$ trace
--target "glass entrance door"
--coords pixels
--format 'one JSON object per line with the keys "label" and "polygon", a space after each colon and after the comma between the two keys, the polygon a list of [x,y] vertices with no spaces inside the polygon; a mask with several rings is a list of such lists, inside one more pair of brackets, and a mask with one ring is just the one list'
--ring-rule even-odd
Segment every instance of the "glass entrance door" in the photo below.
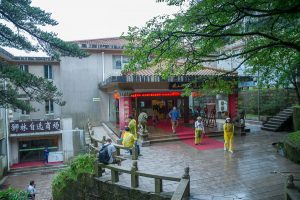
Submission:
{"label": "glass entrance door", "polygon": [[48,146],[49,151],[54,151],[58,150],[58,139],[56,138],[53,138],[49,139],[29,140],[23,141],[19,141],[19,160],[20,162],[37,161],[42,161],[44,158],[43,152],[46,146],[47,148]]}

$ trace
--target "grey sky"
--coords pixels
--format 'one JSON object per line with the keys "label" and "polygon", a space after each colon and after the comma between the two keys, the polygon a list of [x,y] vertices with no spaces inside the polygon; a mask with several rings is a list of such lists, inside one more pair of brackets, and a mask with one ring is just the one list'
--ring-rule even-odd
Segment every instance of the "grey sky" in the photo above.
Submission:
{"label": "grey sky", "polygon": [[[168,6],[164,3],[158,3],[154,0],[32,0],[32,5],[40,8],[48,12],[52,13],[52,17],[59,22],[59,25],[52,27],[47,27],[47,30],[56,32],[60,38],[67,41],[87,39],[92,39],[110,37],[119,37],[123,32],[126,33],[128,29],[128,26],[136,26],[141,27],[149,20],[158,15],[171,14],[179,10],[179,8],[174,6]],[[26,54],[23,52],[5,48],[16,55],[31,55],[33,54]],[[33,55],[44,55],[35,53]]]}

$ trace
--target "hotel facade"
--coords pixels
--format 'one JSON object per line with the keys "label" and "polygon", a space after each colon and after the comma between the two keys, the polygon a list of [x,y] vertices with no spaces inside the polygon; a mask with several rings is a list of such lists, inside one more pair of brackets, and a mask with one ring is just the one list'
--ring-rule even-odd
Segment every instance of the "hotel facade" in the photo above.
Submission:
{"label": "hotel facade", "polygon": [[[184,84],[202,77],[221,75],[224,71],[211,66],[195,72],[176,77],[169,77],[166,81],[155,74],[153,69],[142,70],[134,74],[122,75],[121,71],[129,59],[123,52],[126,41],[120,38],[105,38],[101,39],[73,41],[90,54],[87,58],[62,57],[58,60],[54,60],[48,57],[27,57],[14,55],[0,48],[0,59],[6,62],[19,67],[20,69],[52,81],[63,94],[63,99],[67,104],[61,107],[50,100],[43,103],[28,102],[37,110],[29,113],[22,110],[12,110],[8,129],[9,153],[9,165],[27,161],[41,160],[44,146],[51,147],[53,151],[71,152],[68,157],[74,155],[75,146],[80,143],[76,142],[73,137],[74,133],[65,136],[64,130],[84,129],[88,119],[98,126],[104,122],[117,129],[123,129],[127,122],[128,115],[132,115],[136,118],[141,111],[146,111],[151,117],[155,109],[160,119],[166,119],[168,111],[174,106],[178,107],[181,113],[182,120],[187,123],[194,117],[194,113],[206,112],[207,115],[213,113],[218,117],[230,116],[234,118],[237,114],[237,90],[233,89],[232,94],[226,95],[209,96],[199,93],[200,83],[195,85],[192,95],[188,97],[181,95]],[[5,155],[5,132],[2,126],[0,132],[0,138],[2,150],[1,154]],[[0,123],[4,123],[4,116],[0,114]]]}

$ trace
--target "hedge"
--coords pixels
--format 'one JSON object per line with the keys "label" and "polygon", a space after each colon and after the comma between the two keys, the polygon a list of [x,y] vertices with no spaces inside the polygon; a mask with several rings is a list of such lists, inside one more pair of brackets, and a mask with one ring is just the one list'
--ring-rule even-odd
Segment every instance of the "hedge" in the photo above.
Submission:
{"label": "hedge", "polygon": [[288,158],[296,163],[298,163],[300,164],[300,131],[296,131],[298,132],[289,133],[284,143],[285,151],[286,151],[286,155]]}

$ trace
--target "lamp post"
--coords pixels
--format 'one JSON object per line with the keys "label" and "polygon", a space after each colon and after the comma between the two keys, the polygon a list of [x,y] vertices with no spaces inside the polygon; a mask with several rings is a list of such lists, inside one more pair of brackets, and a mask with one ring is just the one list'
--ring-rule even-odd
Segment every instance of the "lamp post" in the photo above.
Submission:
{"label": "lamp post", "polygon": [[258,89],[258,121],[260,121],[260,82],[259,84],[260,73],[258,69],[257,85]]}
{"label": "lamp post", "polygon": [[[5,127],[6,141],[6,146],[7,166],[8,171],[10,171],[10,152],[9,148],[10,150],[9,141],[9,116],[10,116],[8,112],[8,107],[6,104],[5,109],[5,124],[4,122]],[[7,90],[6,86],[7,84],[6,80],[4,80],[4,88],[5,92]]]}

